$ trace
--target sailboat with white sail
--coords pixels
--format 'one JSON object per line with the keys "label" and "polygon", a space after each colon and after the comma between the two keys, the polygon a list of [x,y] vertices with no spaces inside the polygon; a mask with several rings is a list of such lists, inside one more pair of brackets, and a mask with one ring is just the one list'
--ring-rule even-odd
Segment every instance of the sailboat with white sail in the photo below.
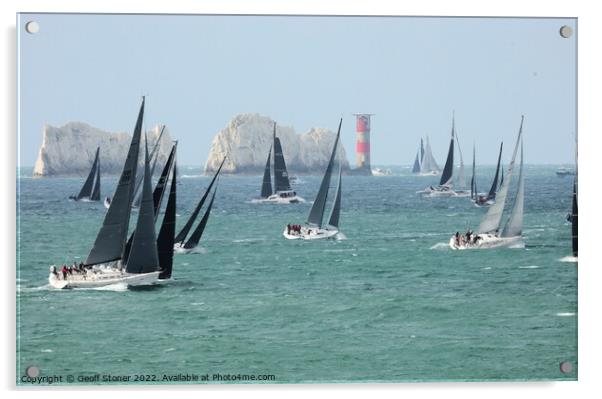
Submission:
{"label": "sailboat with white sail", "polygon": [[467,197],[470,195],[470,191],[466,187],[465,171],[463,157],[459,140],[458,132],[455,132],[456,143],[457,145],[458,151],[460,158],[460,162],[456,181],[454,191],[457,197]]}
{"label": "sailboat with white sail", "polygon": [[[442,197],[457,196],[456,192],[453,189],[454,150],[455,134],[455,118],[452,118],[452,126],[450,143],[447,158],[438,186],[430,186],[423,190],[418,192],[424,196],[433,197]],[[427,141],[427,147],[428,145],[428,139]]]}
{"label": "sailboat with white sail", "polygon": [[[225,156],[221,163],[211,181],[185,225],[175,237],[174,246],[176,253],[191,253],[198,245],[205,229],[213,206],[217,189],[217,183],[220,172],[225,162]],[[200,222],[190,235],[189,234],[200,212],[214,185],[215,185],[211,199],[207,208]]]}
{"label": "sailboat with white sail", "polygon": [[[264,171],[260,198],[251,200],[252,203],[263,203],[290,204],[304,202],[306,201],[301,197],[292,189],[284,157],[280,140],[276,135],[276,123],[273,124],[273,143],[269,151]],[[274,170],[274,186],[272,189],[271,176],[271,161],[272,149],[274,153],[274,160],[273,164]]]}
{"label": "sailboat with white sail", "polygon": [[[142,199],[135,229],[129,249],[127,247],[128,230],[132,206],[138,159],[145,102],[143,98],[125,163],[112,200],[94,244],[84,263],[68,272],[65,267],[59,273],[53,264],[49,277],[49,284],[55,288],[91,288],[117,284],[125,284],[129,286],[151,285],[157,282],[163,270],[160,264],[157,239],[155,231],[155,209],[150,172],[148,148],[145,148],[144,174],[142,188]],[[176,183],[174,178],[172,188]]]}
{"label": "sailboat with white sail", "polygon": [[440,174],[440,169],[432,154],[432,150],[430,144],[428,135],[426,138],[426,148],[423,140],[421,137],[420,146],[416,155],[412,170],[412,173],[416,174],[420,176],[432,176]]}
{"label": "sailboat with white sail", "polygon": [[341,119],[329,161],[318,192],[311,209],[305,225],[287,225],[282,233],[284,237],[292,240],[297,239],[310,240],[334,238],[339,234],[339,226],[341,203],[342,172],[340,159],[339,162],[339,172],[336,192],[329,218],[328,223],[324,226],[323,221],[330,184],[332,172],[335,161],[342,123]]}
{"label": "sailboat with white sail", "polygon": [[[498,191],[501,187],[503,183],[503,167],[501,170],[501,159],[503,147],[503,141],[500,145],[500,147],[496,169],[493,181],[489,191],[487,194],[482,194],[478,195],[474,198],[474,202],[476,206],[483,207],[489,206],[495,203],[496,195]],[[500,175],[500,169],[502,174],[501,180],[498,186],[498,182]]]}
{"label": "sailboat with white sail", "polygon": [[94,160],[90,171],[80,191],[77,196],[70,196],[69,199],[76,201],[90,202],[91,201],[100,201],[100,187],[101,183],[100,174],[100,164],[99,153],[100,147],[97,147]]}
{"label": "sailboat with white sail", "polygon": [[[522,234],[524,203],[523,143],[522,132],[524,117],[521,117],[521,122],[517,139],[512,158],[508,168],[507,174],[503,184],[497,195],[496,202],[491,206],[481,222],[476,233],[469,233],[465,236],[457,233],[450,238],[449,246],[453,249],[493,248],[498,247],[519,246],[522,241]],[[519,144],[521,153],[517,194],[509,217],[502,229],[502,218],[512,177]]]}

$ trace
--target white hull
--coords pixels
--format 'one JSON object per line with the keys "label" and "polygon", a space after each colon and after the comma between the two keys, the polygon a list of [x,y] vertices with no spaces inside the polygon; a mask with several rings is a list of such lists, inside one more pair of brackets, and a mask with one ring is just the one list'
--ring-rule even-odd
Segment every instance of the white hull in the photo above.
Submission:
{"label": "white hull", "polygon": [[288,204],[303,203],[307,201],[301,197],[296,195],[288,197],[282,197],[277,194],[273,194],[267,198],[255,199],[251,200],[251,203],[259,203],[282,204]]}
{"label": "white hull", "polygon": [[418,176],[436,176],[440,174],[441,173],[436,171],[433,171],[429,172],[421,172],[415,174]]}
{"label": "white hull", "polygon": [[503,247],[507,247],[516,246],[522,243],[522,236],[508,237],[500,237],[494,234],[477,234],[481,238],[475,243],[473,242],[469,243],[463,242],[458,245],[454,236],[451,237],[449,243],[450,248],[455,250],[476,249],[483,249]]}
{"label": "white hull", "polygon": [[295,240],[299,239],[306,240],[329,239],[335,238],[339,233],[338,229],[327,229],[311,228],[306,226],[302,226],[299,233],[292,231],[288,232],[286,226],[283,232],[284,237],[290,240]]}
{"label": "white hull", "polygon": [[459,196],[451,187],[440,186],[436,187],[429,187],[424,190],[416,192],[424,197],[455,197]]}
{"label": "white hull", "polygon": [[136,274],[128,273],[114,269],[87,270],[85,274],[80,273],[68,274],[66,280],[64,280],[61,273],[58,274],[59,278],[51,272],[49,276],[49,284],[54,288],[60,289],[73,288],[96,288],[116,284],[125,284],[129,286],[136,286],[151,285],[158,281],[159,271],[141,274]]}

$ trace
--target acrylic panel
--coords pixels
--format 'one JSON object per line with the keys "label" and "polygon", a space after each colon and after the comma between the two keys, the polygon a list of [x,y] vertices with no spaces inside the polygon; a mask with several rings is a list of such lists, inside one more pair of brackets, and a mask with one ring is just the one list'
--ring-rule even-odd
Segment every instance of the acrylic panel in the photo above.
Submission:
{"label": "acrylic panel", "polygon": [[17,289],[17,386],[64,385],[250,383],[254,384],[443,381],[577,380],[577,18],[525,18],[362,16],[54,14],[17,14],[18,66]]}

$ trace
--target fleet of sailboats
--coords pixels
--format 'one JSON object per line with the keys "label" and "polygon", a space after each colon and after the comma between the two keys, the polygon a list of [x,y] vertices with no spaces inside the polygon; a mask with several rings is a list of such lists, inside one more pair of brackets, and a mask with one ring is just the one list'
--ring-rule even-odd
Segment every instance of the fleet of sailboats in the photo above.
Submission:
{"label": "fleet of sailboats", "polygon": [[[450,238],[449,246],[453,249],[492,248],[519,245],[522,240],[522,231],[524,204],[523,141],[522,137],[524,116],[522,116],[518,135],[512,158],[508,168],[506,177],[497,195],[496,201],[488,210],[475,233],[467,233],[466,237],[463,234],[457,233]],[[513,173],[514,166],[520,144],[520,162],[518,184],[517,191],[513,207],[505,225],[502,227],[502,218]]]}
{"label": "fleet of sailboats", "polygon": [[69,199],[76,201],[100,201],[100,188],[101,184],[100,171],[100,162],[99,155],[100,147],[97,147],[94,160],[90,171],[80,191],[77,196],[70,196]]}
{"label": "fleet of sailboats", "polygon": [[339,234],[339,224],[341,204],[341,190],[342,178],[341,163],[339,160],[339,169],[337,187],[330,215],[326,226],[323,221],[330,185],[331,177],[337,153],[337,148],[340,136],[342,122],[341,118],[330,158],[325,172],[321,182],[320,187],[309,214],[307,221],[304,225],[287,225],[282,233],[284,237],[292,240],[297,239],[310,240],[334,238]]}

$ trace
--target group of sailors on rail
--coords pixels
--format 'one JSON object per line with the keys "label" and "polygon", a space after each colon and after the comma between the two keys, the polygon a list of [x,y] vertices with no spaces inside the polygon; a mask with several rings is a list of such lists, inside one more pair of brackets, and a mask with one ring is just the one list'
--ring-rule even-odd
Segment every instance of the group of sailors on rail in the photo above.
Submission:
{"label": "group of sailors on rail", "polygon": [[[288,224],[287,227],[287,234],[291,235],[292,234],[297,234],[297,235],[301,234],[301,230],[302,226],[300,225],[292,224]],[[308,230],[308,234],[311,233],[311,230]]]}
{"label": "group of sailors on rail", "polygon": [[90,267],[84,265],[83,262],[80,262],[79,265],[75,261],[72,266],[67,267],[64,263],[58,272],[56,266],[51,266],[51,273],[55,275],[58,280],[62,274],[63,280],[67,280],[67,277],[76,274],[81,274],[83,278],[86,278],[87,269]]}
{"label": "group of sailors on rail", "polygon": [[465,246],[476,245],[481,238],[479,235],[473,233],[469,228],[465,235],[463,235],[458,232],[455,233],[455,244],[458,246]]}

